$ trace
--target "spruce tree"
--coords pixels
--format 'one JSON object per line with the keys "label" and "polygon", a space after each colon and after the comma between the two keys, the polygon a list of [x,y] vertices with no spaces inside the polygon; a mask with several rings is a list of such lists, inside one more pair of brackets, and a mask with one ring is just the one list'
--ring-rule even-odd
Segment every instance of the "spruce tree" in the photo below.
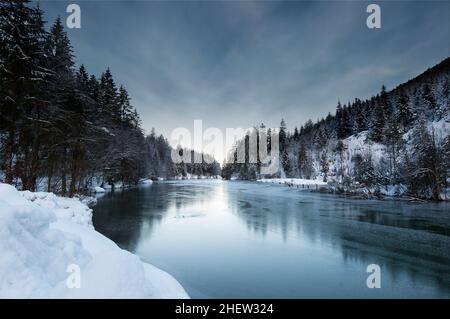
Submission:
{"label": "spruce tree", "polygon": [[372,101],[371,106],[372,107],[370,120],[369,127],[368,137],[373,141],[379,143],[383,140],[383,131],[386,121],[383,106],[380,102],[378,98]]}
{"label": "spruce tree", "polygon": [[409,98],[407,94],[403,91],[402,90],[397,99],[397,107],[396,122],[400,125],[402,132],[406,132],[410,126],[411,123],[413,118],[412,112],[411,112],[409,104]]}
{"label": "spruce tree", "polygon": [[104,125],[112,129],[117,126],[118,123],[120,123],[120,108],[118,104],[118,98],[116,85],[111,73],[109,67],[101,76],[99,88],[99,111],[101,115],[105,122]]}
{"label": "spruce tree", "polygon": [[82,113],[81,106],[76,96],[74,72],[73,68],[74,62],[73,50],[67,35],[63,27],[60,16],[58,17],[52,26],[46,41],[47,67],[53,72],[49,82],[50,104],[50,114],[52,121],[52,129],[49,137],[50,143],[48,150],[47,163],[48,187],[49,191],[52,187],[51,183],[55,170],[58,170],[61,176],[61,186],[60,190],[63,195],[68,191],[67,179],[71,169],[70,164],[72,156],[69,144],[77,139],[77,134],[80,130],[77,122],[80,118],[74,113]]}
{"label": "spruce tree", "polygon": [[12,183],[15,176],[20,177],[24,189],[35,189],[40,160],[39,161],[43,132],[44,132],[46,97],[43,90],[48,74],[44,64],[43,53],[43,43],[46,33],[43,27],[42,12],[39,7],[29,7],[29,1],[17,1],[9,0],[0,2],[0,55],[1,63],[0,74],[1,126],[3,163],[5,174],[5,182]]}

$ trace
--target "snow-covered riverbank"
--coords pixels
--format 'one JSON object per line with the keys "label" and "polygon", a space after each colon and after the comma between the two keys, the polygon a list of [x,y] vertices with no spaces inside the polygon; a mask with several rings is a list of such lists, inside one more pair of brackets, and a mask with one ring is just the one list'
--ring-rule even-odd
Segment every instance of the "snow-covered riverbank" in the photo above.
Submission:
{"label": "snow-covered riverbank", "polygon": [[327,184],[328,183],[322,181],[322,179],[317,179],[311,180],[313,179],[291,178],[271,178],[269,179],[258,179],[257,182],[265,183],[284,184],[292,187],[293,186],[303,188],[312,188],[322,186],[326,186]]}
{"label": "snow-covered riverbank", "polygon": [[[340,194],[359,199],[400,199],[414,201],[424,201],[427,199],[412,197],[408,195],[406,186],[401,184],[399,185],[388,185],[376,187],[363,187],[359,185],[347,186],[338,185],[334,183],[325,183],[320,178],[312,180],[297,178],[272,178],[270,179],[258,179],[257,182],[264,183],[268,183],[286,185],[298,189],[302,189],[314,191],[318,191],[324,193]],[[441,201],[448,201],[449,197],[450,189],[445,189],[441,195]]]}
{"label": "snow-covered riverbank", "polygon": [[[139,257],[120,248],[113,242],[96,231],[92,224],[92,211],[86,204],[75,198],[62,198],[50,193],[19,192],[12,186],[0,183],[0,298],[189,298],[181,285],[169,274],[149,264],[142,262]],[[78,281],[80,285],[76,289]]]}

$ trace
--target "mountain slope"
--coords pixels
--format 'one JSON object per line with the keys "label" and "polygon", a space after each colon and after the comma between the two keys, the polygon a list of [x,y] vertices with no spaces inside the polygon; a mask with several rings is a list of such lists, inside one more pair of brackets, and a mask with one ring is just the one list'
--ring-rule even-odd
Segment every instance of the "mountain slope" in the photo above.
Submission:
{"label": "mountain slope", "polygon": [[[366,192],[387,192],[394,187],[414,196],[439,200],[447,198],[445,193],[449,169],[450,97],[450,57],[414,78],[389,91],[383,86],[380,93],[366,100],[357,99],[346,104],[338,102],[335,115],[329,115],[314,123],[310,120],[294,132],[287,132],[285,121],[281,121],[279,133],[280,149],[280,170],[271,176],[261,176],[260,172],[261,163],[235,163],[236,149],[230,153],[228,162],[223,169],[225,178],[253,179],[263,177],[274,177],[321,178],[327,182],[335,184],[337,188],[346,189],[362,188]],[[245,139],[236,145],[245,145]],[[259,134],[256,129],[249,134]]]}

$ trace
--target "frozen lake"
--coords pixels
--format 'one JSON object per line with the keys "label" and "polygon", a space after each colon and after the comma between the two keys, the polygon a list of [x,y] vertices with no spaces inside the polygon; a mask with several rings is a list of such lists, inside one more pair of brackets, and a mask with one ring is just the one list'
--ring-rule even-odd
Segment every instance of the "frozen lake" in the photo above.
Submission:
{"label": "frozen lake", "polygon": [[[363,298],[398,297],[450,298],[450,205],[443,203],[414,204],[405,202],[352,200],[327,194],[310,193],[284,186],[232,181],[189,181],[159,182],[150,186],[104,194],[94,209],[94,227],[123,248],[138,254],[144,260],[170,273],[181,283],[192,298]],[[378,264],[381,268],[381,289],[369,289],[366,285],[368,264]]]}

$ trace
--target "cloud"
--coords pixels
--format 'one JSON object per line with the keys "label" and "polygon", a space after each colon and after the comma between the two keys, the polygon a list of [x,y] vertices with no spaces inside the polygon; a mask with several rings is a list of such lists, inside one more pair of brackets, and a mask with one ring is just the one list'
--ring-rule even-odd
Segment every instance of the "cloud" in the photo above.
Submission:
{"label": "cloud", "polygon": [[[86,64],[87,69],[98,74],[109,65],[118,83],[126,85],[142,118],[144,127],[148,132],[153,126],[168,137],[175,127],[192,127],[194,119],[204,119],[204,126],[246,128],[263,121],[270,126],[278,125],[282,117],[286,119],[289,127],[300,126],[310,118],[314,120],[333,112],[338,98],[344,103],[357,97],[364,98],[377,93],[382,84],[391,87],[399,84],[450,55],[449,33],[450,27],[450,3],[421,3],[399,2],[382,4],[382,30],[368,30],[365,24],[367,15],[364,2],[283,2],[239,1],[213,2],[120,2],[103,1],[99,2],[82,2],[82,30],[69,32],[79,61]],[[58,14],[65,15],[65,5],[45,0],[42,5],[50,20]]]}

